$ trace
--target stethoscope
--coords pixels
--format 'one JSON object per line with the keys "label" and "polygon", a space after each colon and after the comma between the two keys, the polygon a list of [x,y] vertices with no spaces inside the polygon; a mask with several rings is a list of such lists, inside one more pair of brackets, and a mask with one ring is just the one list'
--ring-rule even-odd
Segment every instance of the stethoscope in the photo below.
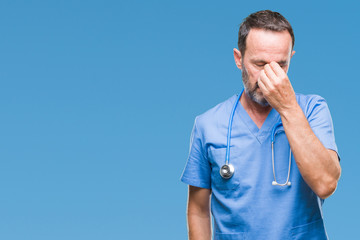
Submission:
{"label": "stethoscope", "polygon": [[[240,100],[240,98],[243,92],[243,90],[242,90],[234,104],[231,113],[229,120],[228,130],[227,137],[227,143],[225,160],[225,164],[221,167],[220,172],[221,177],[224,179],[230,179],[233,175],[235,171],[235,170],[233,165],[229,163],[230,150],[231,132],[233,119],[235,111],[236,108]],[[272,165],[273,171],[274,181],[272,181],[272,185],[285,186],[289,186],[292,184],[289,180],[290,176],[291,162],[291,150],[290,148],[289,161],[289,165],[288,174],[286,182],[282,184],[277,182],[276,177],[275,171],[274,154],[274,145],[275,141],[276,129],[281,126],[282,126],[282,122],[279,122],[273,127],[271,137],[272,160]]]}

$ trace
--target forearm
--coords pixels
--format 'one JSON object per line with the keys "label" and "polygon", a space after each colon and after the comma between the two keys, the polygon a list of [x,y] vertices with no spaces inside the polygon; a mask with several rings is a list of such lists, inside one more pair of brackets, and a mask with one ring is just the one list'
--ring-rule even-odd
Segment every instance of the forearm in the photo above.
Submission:
{"label": "forearm", "polygon": [[195,214],[189,214],[189,212],[187,216],[188,226],[188,232],[189,240],[211,240],[211,219],[210,215],[205,215],[203,216]]}
{"label": "forearm", "polygon": [[299,105],[296,104],[294,107],[280,113],[282,121],[291,149],[299,170],[304,180],[318,196],[324,199],[329,196],[335,191],[341,170],[337,157],[334,157],[323,145],[313,132],[308,122]]}
{"label": "forearm", "polygon": [[200,188],[189,185],[189,196],[187,210],[187,216],[188,230],[189,240],[211,240],[211,227],[210,204],[210,200],[211,190],[209,189]]}

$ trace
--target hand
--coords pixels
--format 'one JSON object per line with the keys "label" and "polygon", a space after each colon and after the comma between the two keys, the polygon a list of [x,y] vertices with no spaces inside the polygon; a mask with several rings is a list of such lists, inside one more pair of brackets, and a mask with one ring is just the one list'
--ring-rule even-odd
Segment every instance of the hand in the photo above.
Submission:
{"label": "hand", "polygon": [[280,67],[278,63],[274,62],[269,63],[271,64],[266,64],[263,70],[261,70],[259,79],[258,80],[258,85],[263,94],[264,97],[273,108],[275,108],[281,115],[281,112],[290,109],[297,105],[295,94],[289,79],[287,75],[284,70]]}

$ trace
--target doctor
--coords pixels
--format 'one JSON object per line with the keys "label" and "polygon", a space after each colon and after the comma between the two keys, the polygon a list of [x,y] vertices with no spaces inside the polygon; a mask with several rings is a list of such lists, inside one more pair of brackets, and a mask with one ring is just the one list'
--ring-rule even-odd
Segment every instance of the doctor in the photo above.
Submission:
{"label": "doctor", "polygon": [[[291,25],[281,14],[267,10],[251,14],[244,20],[239,29],[238,48],[233,50],[236,66],[241,70],[244,89],[240,96],[235,95],[204,113],[196,118],[191,137],[190,152],[181,180],[189,186],[187,213],[189,240],[211,239],[212,231],[214,239],[328,239],[325,228],[322,213],[322,205],[325,199],[335,192],[341,172],[331,117],[326,101],[318,95],[304,95],[295,93],[287,74],[294,51],[294,35]],[[229,162],[235,171],[229,179],[220,176],[220,169],[225,164],[229,119],[239,96],[239,101],[234,110],[229,149]],[[272,163],[271,134],[274,129],[276,136],[274,151],[274,163]],[[291,184],[273,185],[275,172],[277,182],[286,182],[288,177]],[[213,216],[214,226],[212,230],[210,210]],[[275,128],[281,121],[283,126]],[[289,152],[291,164],[289,169]]]}

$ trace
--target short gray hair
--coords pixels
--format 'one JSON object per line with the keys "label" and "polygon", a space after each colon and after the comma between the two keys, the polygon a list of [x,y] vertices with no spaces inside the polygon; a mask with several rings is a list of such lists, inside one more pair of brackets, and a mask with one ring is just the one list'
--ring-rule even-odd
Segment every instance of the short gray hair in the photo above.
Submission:
{"label": "short gray hair", "polygon": [[263,10],[251,14],[246,18],[244,20],[241,24],[239,29],[238,38],[238,47],[243,57],[246,49],[246,40],[249,33],[252,28],[261,29],[279,32],[287,30],[291,36],[292,40],[292,48],[294,47],[295,39],[294,35],[293,30],[290,24],[280,13],[267,10]]}

